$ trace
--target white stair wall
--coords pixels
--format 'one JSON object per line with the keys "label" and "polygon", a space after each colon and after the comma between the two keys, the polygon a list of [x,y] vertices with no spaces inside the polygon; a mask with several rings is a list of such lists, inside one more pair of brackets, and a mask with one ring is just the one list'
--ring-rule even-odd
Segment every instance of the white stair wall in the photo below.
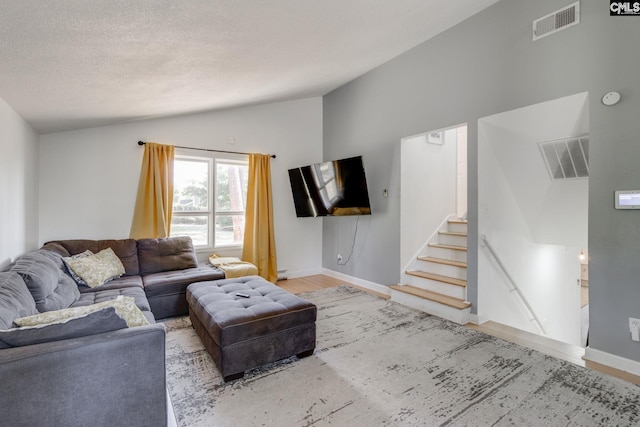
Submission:
{"label": "white stair wall", "polygon": [[453,233],[447,232],[438,232],[438,243],[446,245],[452,245],[456,246],[467,247],[467,237],[466,232],[463,236],[460,232]]}
{"label": "white stair wall", "polygon": [[463,279],[467,280],[467,269],[465,266],[464,268],[446,264],[435,262],[431,262],[420,259],[417,260],[420,261],[416,265],[417,269],[424,271],[428,271],[439,275],[446,276],[454,278]]}
{"label": "white stair wall", "polygon": [[447,247],[443,247],[436,243],[430,243],[428,247],[425,255],[430,256],[437,258],[458,261],[467,262],[467,254],[466,250],[455,250]]}

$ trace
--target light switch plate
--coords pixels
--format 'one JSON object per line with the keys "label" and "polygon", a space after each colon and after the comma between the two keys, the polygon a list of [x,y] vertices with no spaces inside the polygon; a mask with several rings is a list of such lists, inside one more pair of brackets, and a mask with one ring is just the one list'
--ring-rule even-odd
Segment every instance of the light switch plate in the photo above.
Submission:
{"label": "light switch plate", "polygon": [[640,319],[633,318],[629,318],[629,327],[631,335],[631,339],[634,341],[640,341]]}

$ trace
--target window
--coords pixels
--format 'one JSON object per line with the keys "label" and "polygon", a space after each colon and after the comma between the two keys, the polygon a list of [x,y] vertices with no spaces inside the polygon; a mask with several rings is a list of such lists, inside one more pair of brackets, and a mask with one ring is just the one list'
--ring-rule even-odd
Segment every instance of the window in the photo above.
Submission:
{"label": "window", "polygon": [[329,209],[335,205],[339,199],[338,188],[336,181],[336,171],[334,163],[327,162],[325,163],[317,164],[312,166],[312,172],[316,187],[320,194],[325,209]]}
{"label": "window", "polygon": [[247,161],[238,158],[202,157],[176,155],[174,163],[174,189],[173,212],[170,236],[190,236],[195,246],[215,248],[241,246],[243,242],[248,171]]}

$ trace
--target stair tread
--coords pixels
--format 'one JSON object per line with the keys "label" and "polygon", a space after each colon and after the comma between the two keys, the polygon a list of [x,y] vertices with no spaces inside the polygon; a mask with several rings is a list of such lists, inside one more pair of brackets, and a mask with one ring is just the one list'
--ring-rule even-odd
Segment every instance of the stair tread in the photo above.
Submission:
{"label": "stair tread", "polygon": [[423,256],[425,257],[418,257],[418,260],[435,263],[449,265],[458,267],[463,268],[467,268],[467,263],[462,261],[457,261],[439,258],[431,257]]}
{"label": "stair tread", "polygon": [[410,271],[407,271],[406,274],[423,278],[437,281],[457,286],[463,287],[467,287],[467,281],[463,279],[454,278],[418,270],[414,270]]}
{"label": "stair tread", "polygon": [[470,303],[461,299],[426,290],[409,285],[392,285],[390,288],[401,292],[449,306],[456,309],[463,310],[471,306]]}
{"label": "stair tread", "polygon": [[451,219],[446,222],[450,223],[463,224],[467,224],[468,222],[467,220],[455,219]]}
{"label": "stair tread", "polygon": [[449,249],[463,251],[467,251],[467,248],[465,247],[452,245],[438,244],[434,244],[430,243],[429,246],[432,247],[440,248],[445,249]]}
{"label": "stair tread", "polygon": [[469,235],[465,232],[460,232],[444,231],[440,231],[437,233],[444,235],[457,236],[462,237],[466,237]]}

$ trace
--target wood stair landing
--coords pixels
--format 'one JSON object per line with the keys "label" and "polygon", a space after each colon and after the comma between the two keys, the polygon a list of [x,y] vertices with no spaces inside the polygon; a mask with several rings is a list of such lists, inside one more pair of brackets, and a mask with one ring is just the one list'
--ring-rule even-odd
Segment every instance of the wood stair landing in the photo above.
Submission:
{"label": "wood stair landing", "polygon": [[393,285],[389,288],[421,298],[439,303],[456,309],[463,310],[470,307],[470,303],[461,299],[452,297],[434,292],[408,285]]}
{"label": "wood stair landing", "polygon": [[459,279],[427,272],[416,270],[408,271],[407,270],[406,274],[414,276],[421,277],[426,279],[433,280],[449,284],[462,287],[467,287],[467,281],[463,279]]}

